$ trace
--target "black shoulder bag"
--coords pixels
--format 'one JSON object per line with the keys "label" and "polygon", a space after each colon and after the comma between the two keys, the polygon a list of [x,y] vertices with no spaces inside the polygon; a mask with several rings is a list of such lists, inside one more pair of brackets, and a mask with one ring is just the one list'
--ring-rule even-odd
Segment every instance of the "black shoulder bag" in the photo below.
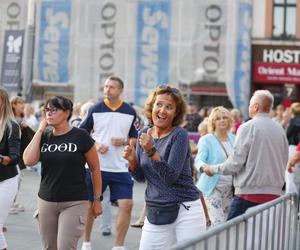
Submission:
{"label": "black shoulder bag", "polygon": [[146,215],[148,220],[151,224],[158,225],[163,225],[170,224],[174,222],[178,216],[180,205],[179,203],[171,204],[155,204],[146,202]]}

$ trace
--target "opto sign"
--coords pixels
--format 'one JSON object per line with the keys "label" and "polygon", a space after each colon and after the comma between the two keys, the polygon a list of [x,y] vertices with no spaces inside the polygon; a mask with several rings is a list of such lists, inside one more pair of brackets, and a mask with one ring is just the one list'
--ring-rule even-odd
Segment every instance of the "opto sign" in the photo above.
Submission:
{"label": "opto sign", "polygon": [[257,82],[270,83],[287,83],[300,84],[300,47],[292,47],[290,48],[286,47],[274,46],[270,47],[264,46],[253,46],[253,62],[254,60],[253,68],[253,81]]}

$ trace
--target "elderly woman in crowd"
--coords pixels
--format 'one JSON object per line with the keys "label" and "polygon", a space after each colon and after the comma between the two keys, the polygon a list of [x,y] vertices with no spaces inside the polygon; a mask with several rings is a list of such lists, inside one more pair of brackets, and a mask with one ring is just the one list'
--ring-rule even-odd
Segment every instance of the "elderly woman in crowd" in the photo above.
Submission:
{"label": "elderly woman in crowd", "polygon": [[19,160],[20,154],[20,130],[10,105],[8,95],[5,89],[0,88],[0,249],[7,249],[7,244],[3,232],[3,225],[6,220],[18,189],[18,176],[17,164]]}
{"label": "elderly woman in crowd", "polygon": [[166,249],[173,243],[185,240],[200,234],[205,230],[206,224],[203,209],[199,198],[200,194],[193,182],[190,160],[191,154],[189,148],[189,142],[187,132],[183,128],[179,126],[182,122],[186,109],[186,105],[179,90],[166,85],[162,85],[154,90],[145,105],[145,115],[152,127],[142,129],[140,133],[136,150],[130,145],[125,147],[123,155],[128,161],[130,170],[137,181],[147,181],[147,185],[145,196],[147,213],[142,232],[140,247],[141,250],[154,249]]}
{"label": "elderly woman in crowd", "polygon": [[[199,170],[206,164],[216,164],[224,162],[233,152],[233,147],[235,136],[230,133],[233,122],[230,112],[225,107],[220,106],[213,109],[208,119],[208,134],[200,138],[198,145],[198,152],[195,161],[195,167]],[[233,195],[232,176],[228,176],[216,175],[212,177],[207,176],[205,173],[201,173],[197,186],[203,194],[208,208],[208,211],[212,225],[215,225],[226,221]]]}
{"label": "elderly woman in crowd", "polygon": [[[38,195],[38,212],[37,216],[39,223],[39,227],[42,240],[42,249],[76,249],[78,240],[84,232],[89,202],[85,178],[85,163],[87,162],[91,171],[94,193],[94,202],[90,204],[93,209],[94,217],[98,216],[102,212],[101,203],[101,178],[99,162],[94,142],[87,132],[81,129],[73,127],[69,125],[69,120],[72,114],[72,109],[73,105],[71,101],[61,96],[57,96],[47,101],[45,105],[45,119],[42,120],[38,129],[32,140],[25,150],[23,157],[25,163],[29,166],[34,166],[40,159],[42,168],[40,189]],[[52,126],[53,130],[45,130],[48,125]]]}

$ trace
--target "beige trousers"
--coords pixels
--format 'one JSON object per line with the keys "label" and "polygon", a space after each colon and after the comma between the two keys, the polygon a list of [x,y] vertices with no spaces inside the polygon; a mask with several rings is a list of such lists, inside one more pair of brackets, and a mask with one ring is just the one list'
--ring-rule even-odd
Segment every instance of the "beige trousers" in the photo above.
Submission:
{"label": "beige trousers", "polygon": [[49,202],[38,198],[38,210],[36,214],[39,224],[39,229],[41,237],[43,250],[76,250],[79,238],[83,235],[85,228],[86,221],[88,208],[88,201],[57,202]]}

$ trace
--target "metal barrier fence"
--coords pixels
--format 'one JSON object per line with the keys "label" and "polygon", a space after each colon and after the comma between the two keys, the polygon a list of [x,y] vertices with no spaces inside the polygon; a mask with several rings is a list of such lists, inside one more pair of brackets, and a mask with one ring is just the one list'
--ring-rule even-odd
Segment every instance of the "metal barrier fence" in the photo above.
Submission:
{"label": "metal barrier fence", "polygon": [[215,226],[199,236],[191,240],[180,243],[170,248],[170,250],[249,250],[247,249],[256,250],[300,250],[300,245],[299,243],[300,235],[298,213],[298,197],[296,193],[292,194],[286,194],[273,201],[256,206],[248,209],[246,213],[231,220],[221,225]]}

